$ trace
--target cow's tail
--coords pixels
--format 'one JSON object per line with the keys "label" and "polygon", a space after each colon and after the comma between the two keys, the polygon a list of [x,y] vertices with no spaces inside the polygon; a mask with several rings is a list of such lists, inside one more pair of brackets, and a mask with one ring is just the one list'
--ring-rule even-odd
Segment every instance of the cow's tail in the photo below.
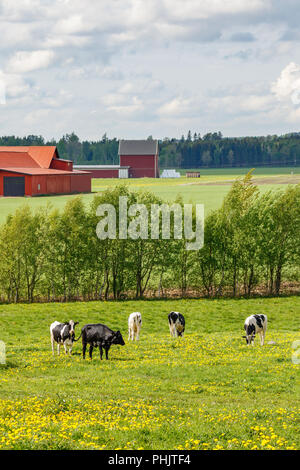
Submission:
{"label": "cow's tail", "polygon": [[80,339],[82,335],[82,330],[80,336],[76,339],[74,339],[74,342],[80,341],[78,340]]}

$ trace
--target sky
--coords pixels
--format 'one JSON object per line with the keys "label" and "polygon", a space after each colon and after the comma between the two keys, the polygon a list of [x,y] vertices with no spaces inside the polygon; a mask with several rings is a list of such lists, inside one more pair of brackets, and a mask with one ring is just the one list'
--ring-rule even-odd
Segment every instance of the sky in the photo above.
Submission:
{"label": "sky", "polygon": [[202,134],[220,131],[225,136],[277,135],[300,131],[300,0],[16,0],[0,0],[0,135],[42,135],[46,139],[59,138],[74,131],[82,140],[98,140],[105,132],[108,137],[135,139],[172,137],[179,138],[190,130]]}

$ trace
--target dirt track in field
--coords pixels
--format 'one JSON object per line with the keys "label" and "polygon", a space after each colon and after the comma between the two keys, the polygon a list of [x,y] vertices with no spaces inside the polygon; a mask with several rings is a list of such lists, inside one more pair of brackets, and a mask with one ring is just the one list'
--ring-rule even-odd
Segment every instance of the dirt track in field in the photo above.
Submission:
{"label": "dirt track in field", "polygon": [[[252,181],[253,183],[258,185],[271,184],[299,184],[300,182],[300,175],[282,175],[280,176],[253,178]],[[230,185],[234,183],[235,179],[231,179],[229,180],[224,180],[208,182],[194,182],[182,184],[183,185]]]}

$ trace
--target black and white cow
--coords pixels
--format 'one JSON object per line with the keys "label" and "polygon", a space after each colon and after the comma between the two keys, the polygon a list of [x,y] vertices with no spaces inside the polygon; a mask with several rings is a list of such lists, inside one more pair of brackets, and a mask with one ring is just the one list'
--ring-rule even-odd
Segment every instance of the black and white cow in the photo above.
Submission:
{"label": "black and white cow", "polygon": [[171,312],[168,316],[169,327],[171,336],[173,337],[177,337],[179,336],[183,337],[185,329],[185,320],[183,316],[183,315],[178,312]]}
{"label": "black and white cow", "polygon": [[60,353],[60,345],[63,344],[66,355],[67,353],[67,346],[69,350],[69,355],[71,355],[73,344],[75,337],[75,326],[80,322],[75,322],[71,319],[69,322],[61,323],[57,321],[53,322],[50,327],[50,333],[53,356],[54,354],[54,343],[57,342],[57,350],[58,356]]}
{"label": "black and white cow", "polygon": [[128,322],[128,340],[132,340],[133,341],[134,339],[139,340],[140,331],[142,324],[142,317],[140,312],[134,312],[129,315]]}
{"label": "black and white cow", "polygon": [[112,344],[126,345],[120,332],[120,331],[115,332],[109,328],[105,325],[101,324],[87,324],[82,328],[80,337],[76,340],[77,342],[82,335],[83,355],[83,359],[85,359],[86,348],[88,343],[90,345],[89,350],[89,355],[91,360],[92,358],[93,347],[99,347],[101,361],[103,354],[103,348],[105,351],[107,361],[108,359],[108,352]]}
{"label": "black and white cow", "polygon": [[252,344],[252,347],[254,344],[254,339],[257,333],[260,337],[260,342],[261,346],[263,346],[267,327],[267,316],[262,314],[260,315],[252,315],[247,318],[246,319],[244,325],[246,335],[242,337],[245,338],[248,345]]}

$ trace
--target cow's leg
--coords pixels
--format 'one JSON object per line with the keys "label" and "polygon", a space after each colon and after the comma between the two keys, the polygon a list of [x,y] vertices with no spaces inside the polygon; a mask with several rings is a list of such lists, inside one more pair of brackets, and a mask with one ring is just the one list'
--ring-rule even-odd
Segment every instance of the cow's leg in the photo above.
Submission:
{"label": "cow's leg", "polygon": [[261,346],[262,337],[261,339],[261,332],[258,332],[260,343]]}
{"label": "cow's leg", "polygon": [[87,345],[88,344],[84,342],[82,343],[83,349],[82,353],[83,351],[83,359],[85,359],[86,349]]}
{"label": "cow's leg", "polygon": [[54,339],[52,335],[51,336],[51,343],[52,351],[53,357],[55,353],[54,352]]}
{"label": "cow's leg", "polygon": [[264,344],[264,332],[262,332],[264,331],[260,332],[260,343],[262,347]]}
{"label": "cow's leg", "polygon": [[67,345],[66,340],[63,344],[65,352],[66,355],[67,353]]}
{"label": "cow's leg", "polygon": [[264,343],[266,332],[266,324],[264,325],[263,334],[263,345]]}
{"label": "cow's leg", "polygon": [[137,328],[136,336],[136,340],[139,340],[139,328]]}
{"label": "cow's leg", "polygon": [[58,341],[57,346],[57,355],[60,355],[60,344]]}
{"label": "cow's leg", "polygon": [[101,361],[103,358],[103,350],[102,345],[99,345],[100,357]]}
{"label": "cow's leg", "polygon": [[106,361],[107,359],[108,361],[108,352],[110,348],[110,345],[106,345],[105,348]]}
{"label": "cow's leg", "polygon": [[90,345],[89,350],[89,354],[91,361],[92,359],[93,345]]}

